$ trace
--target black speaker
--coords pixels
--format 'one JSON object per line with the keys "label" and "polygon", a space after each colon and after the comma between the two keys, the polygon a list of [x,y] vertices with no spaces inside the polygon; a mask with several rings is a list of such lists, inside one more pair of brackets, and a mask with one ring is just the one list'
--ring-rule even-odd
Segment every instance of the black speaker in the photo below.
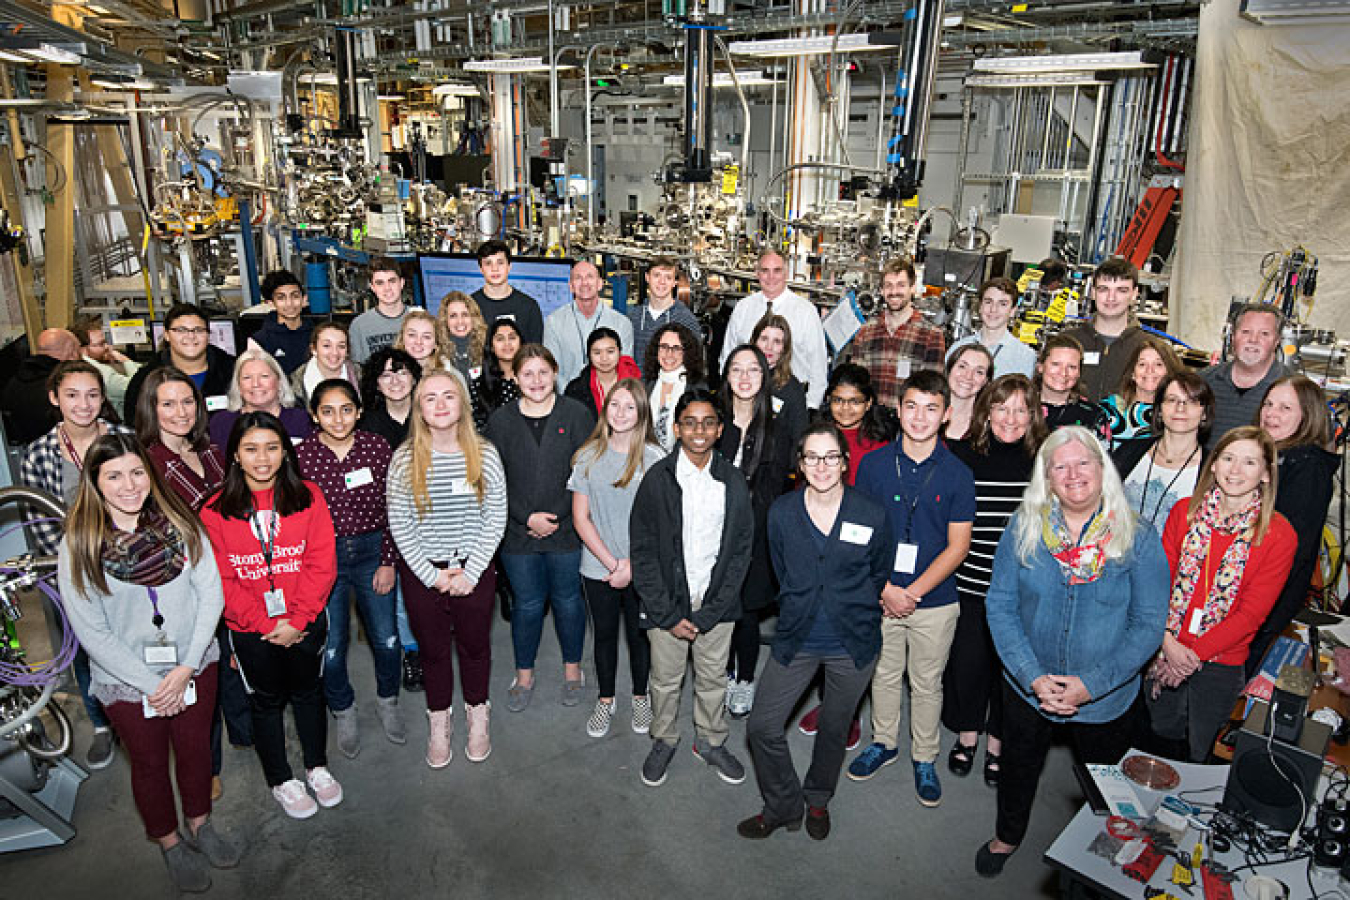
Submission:
{"label": "black speaker", "polygon": [[1339,799],[1326,799],[1318,809],[1316,841],[1314,845],[1314,864],[1320,868],[1339,869],[1350,859],[1350,801]]}
{"label": "black speaker", "polygon": [[1301,826],[1301,816],[1317,804],[1315,792],[1330,734],[1329,726],[1311,719],[1305,721],[1296,745],[1270,738],[1267,723],[1269,706],[1257,701],[1237,735],[1233,758],[1222,804],[1223,808],[1235,813],[1248,815],[1257,822],[1277,831],[1291,832]]}

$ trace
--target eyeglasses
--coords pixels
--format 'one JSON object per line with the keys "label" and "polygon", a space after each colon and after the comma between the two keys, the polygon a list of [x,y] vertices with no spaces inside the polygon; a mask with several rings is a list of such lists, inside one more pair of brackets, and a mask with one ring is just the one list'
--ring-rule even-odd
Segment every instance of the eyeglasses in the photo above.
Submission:
{"label": "eyeglasses", "polygon": [[720,425],[720,421],[715,417],[702,418],[704,419],[684,418],[680,419],[678,423],[681,429],[692,431],[702,430],[705,431],[711,431],[716,429]]}
{"label": "eyeglasses", "polygon": [[812,454],[803,454],[801,457],[802,463],[807,466],[816,466],[823,464],[830,468],[834,468],[840,466],[843,460],[843,455],[838,452],[832,452],[824,455]]}
{"label": "eyeglasses", "polygon": [[851,397],[829,396],[829,401],[832,405],[852,408],[856,408],[864,406],[869,402],[866,397]]}
{"label": "eyeglasses", "polygon": [[1181,398],[1168,396],[1162,399],[1161,404],[1171,406],[1179,410],[1183,410],[1193,407],[1198,408],[1202,406],[1202,401],[1191,398]]}
{"label": "eyeglasses", "polygon": [[683,354],[684,348],[682,344],[676,344],[672,345],[666,344],[658,344],[657,348],[659,353]]}
{"label": "eyeglasses", "polygon": [[209,329],[205,327],[193,327],[176,326],[168,328],[168,331],[180,336],[202,336],[209,333]]}
{"label": "eyeglasses", "polygon": [[741,377],[753,375],[762,375],[762,370],[758,365],[751,366],[734,366],[729,369],[728,374],[733,377]]}
{"label": "eyeglasses", "polygon": [[394,370],[388,370],[381,372],[378,376],[378,381],[388,381],[397,378],[409,377],[411,374],[409,370],[405,369],[396,369]]}

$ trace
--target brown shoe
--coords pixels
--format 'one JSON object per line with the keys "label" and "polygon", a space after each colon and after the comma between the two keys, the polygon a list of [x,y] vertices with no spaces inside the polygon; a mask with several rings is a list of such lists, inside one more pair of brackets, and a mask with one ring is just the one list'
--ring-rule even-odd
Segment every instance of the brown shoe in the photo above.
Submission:
{"label": "brown shoe", "polygon": [[219,775],[212,776],[211,787],[211,792],[210,797],[213,802],[220,800],[223,795],[223,784]]}

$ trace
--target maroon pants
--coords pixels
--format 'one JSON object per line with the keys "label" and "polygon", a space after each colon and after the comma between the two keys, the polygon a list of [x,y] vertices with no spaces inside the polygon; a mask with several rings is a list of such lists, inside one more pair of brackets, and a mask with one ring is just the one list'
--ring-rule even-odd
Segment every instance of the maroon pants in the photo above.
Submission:
{"label": "maroon pants", "polygon": [[208,815],[211,809],[212,754],[210,736],[215,707],[218,680],[216,663],[212,663],[196,675],[197,702],[176,716],[145,718],[141,703],[119,702],[106,705],[106,711],[130,761],[133,796],[148,837],[155,840],[173,833],[179,824],[170,772],[170,755],[172,750],[174,774],[181,796],[183,817],[190,819]]}
{"label": "maroon pants", "polygon": [[488,567],[471,593],[461,597],[448,595],[425,586],[400,559],[397,566],[410,625],[419,647],[428,711],[442,711],[452,707],[454,682],[453,656],[458,656],[463,699],[466,705],[479,705],[488,699],[491,658],[490,628],[495,601],[496,572],[492,566]]}

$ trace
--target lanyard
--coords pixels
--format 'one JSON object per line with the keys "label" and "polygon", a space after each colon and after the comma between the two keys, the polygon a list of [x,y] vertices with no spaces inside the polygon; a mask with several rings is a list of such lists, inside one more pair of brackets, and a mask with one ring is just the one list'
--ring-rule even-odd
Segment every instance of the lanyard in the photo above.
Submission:
{"label": "lanyard", "polygon": [[63,425],[58,425],[58,434],[63,443],[65,449],[76,467],[78,471],[82,472],[83,468],[81,456],[77,452]]}
{"label": "lanyard", "polygon": [[[909,506],[907,512],[903,543],[910,544],[911,540],[913,519],[918,503],[934,475],[938,467],[935,461],[920,486],[912,498],[903,494],[895,495],[895,502],[908,502]],[[901,455],[897,454],[895,461],[896,473],[903,489],[904,478],[900,463]]]}
{"label": "lanyard", "polygon": [[249,515],[251,528],[260,545],[267,569],[267,576],[270,590],[275,590],[275,584],[272,563],[276,539],[279,534],[280,526],[279,516],[273,507],[271,514],[266,540],[264,540],[262,533],[264,531],[258,518],[259,511],[251,510]]}
{"label": "lanyard", "polygon": [[571,313],[576,331],[578,335],[581,348],[581,354],[584,360],[587,355],[587,340],[589,336],[599,325],[600,314],[599,303],[597,300],[597,309],[594,323],[591,323],[588,331],[583,336],[581,325],[581,321],[578,317],[578,312],[575,301],[570,305]]}
{"label": "lanyard", "polygon": [[[1176,471],[1159,496],[1152,515],[1147,520],[1154,525],[1162,504],[1172,488],[1188,466],[1195,453],[1200,450],[1198,443]],[[1141,494],[1139,511],[1142,517],[1154,464],[1154,448],[1150,447],[1146,453],[1148,460],[1148,467],[1146,472],[1144,488]]]}
{"label": "lanyard", "polygon": [[164,618],[161,613],[158,604],[158,594],[156,588],[152,587],[147,587],[148,595],[153,608],[152,624],[157,630],[161,630],[164,623]]}

